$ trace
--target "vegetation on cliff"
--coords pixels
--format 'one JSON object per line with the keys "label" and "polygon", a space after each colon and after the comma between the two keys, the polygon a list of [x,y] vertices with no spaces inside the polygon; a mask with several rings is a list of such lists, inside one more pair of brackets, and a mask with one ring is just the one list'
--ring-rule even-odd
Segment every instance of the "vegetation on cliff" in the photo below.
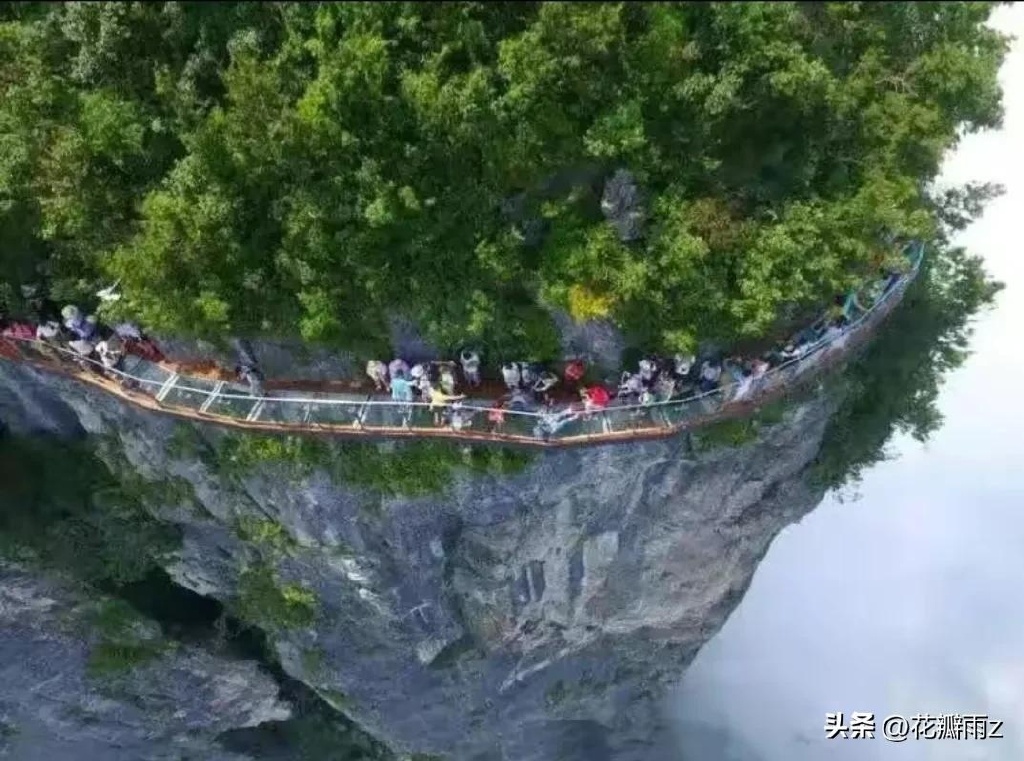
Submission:
{"label": "vegetation on cliff", "polygon": [[120,585],[142,580],[180,546],[180,530],[153,517],[142,504],[148,498],[157,505],[171,504],[183,498],[169,483],[147,482],[128,468],[115,475],[95,454],[94,446],[83,442],[67,442],[0,435],[0,519],[0,551],[4,556],[60,569],[91,583]]}
{"label": "vegetation on cliff", "polygon": [[[553,352],[553,327],[543,304],[558,304],[582,316],[608,315],[645,347],[673,349],[704,337],[727,340],[761,334],[794,309],[844,288],[874,263],[882,233],[934,237],[937,221],[924,187],[960,134],[1000,123],[1001,103],[996,74],[1007,42],[983,24],[995,3],[302,3],[19,3],[0,9],[0,197],[0,266],[4,300],[18,302],[18,285],[38,280],[40,264],[58,299],[78,298],[117,278],[128,295],[118,306],[154,330],[186,334],[299,334],[308,340],[379,349],[386,341],[385,313],[405,313],[443,345],[472,338],[500,351]],[[630,174],[611,191],[606,181],[622,168]]]}
{"label": "vegetation on cliff", "polygon": [[839,377],[844,401],[831,420],[813,475],[829,487],[856,483],[865,469],[887,457],[886,446],[896,432],[910,435],[922,442],[941,425],[942,417],[937,405],[940,387],[947,372],[960,366],[968,356],[973,317],[992,304],[1002,285],[987,276],[980,258],[953,244],[952,237],[980,214],[986,202],[1002,191],[999,187],[984,185],[949,191],[935,204],[940,226],[920,276],[910,287],[901,305],[882,327],[864,353]]}

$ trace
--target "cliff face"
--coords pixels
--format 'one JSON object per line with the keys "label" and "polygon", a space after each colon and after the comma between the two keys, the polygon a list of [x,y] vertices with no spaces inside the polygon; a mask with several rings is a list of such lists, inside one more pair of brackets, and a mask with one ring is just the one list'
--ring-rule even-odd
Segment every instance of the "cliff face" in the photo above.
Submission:
{"label": "cliff face", "polygon": [[278,685],[252,662],[217,656],[197,647],[175,646],[162,640],[157,625],[133,615],[115,601],[88,593],[69,580],[47,577],[12,564],[0,563],[0,756],[18,759],[80,760],[86,759],[174,761],[190,757],[221,761],[245,761],[248,757],[224,752],[215,739],[221,731],[289,718],[290,707],[278,699]]}
{"label": "cliff face", "polygon": [[[181,585],[227,602],[239,597],[247,568],[269,566],[280,584],[298,583],[314,592],[317,603],[312,621],[271,628],[283,667],[394,749],[464,759],[656,759],[662,757],[658,699],[735,607],[775,534],[813,508],[822,496],[801,477],[819,447],[832,405],[823,396],[804,403],[744,447],[693,453],[687,439],[546,453],[517,475],[498,476],[458,471],[444,494],[430,497],[385,496],[350,486],[320,467],[300,474],[279,462],[230,473],[214,463],[222,432],[189,426],[190,447],[181,447],[183,423],[133,409],[79,384],[0,362],[0,414],[10,423],[45,420],[67,433],[78,428],[117,442],[107,454],[152,482],[179,484],[150,499],[146,509],[183,529],[183,546],[166,568]],[[379,457],[403,458],[403,450],[381,443]]]}

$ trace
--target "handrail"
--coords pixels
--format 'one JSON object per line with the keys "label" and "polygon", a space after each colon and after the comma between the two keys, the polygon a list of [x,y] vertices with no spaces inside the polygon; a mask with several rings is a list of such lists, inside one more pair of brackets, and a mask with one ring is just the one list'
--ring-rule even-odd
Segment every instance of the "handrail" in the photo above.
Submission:
{"label": "handrail", "polygon": [[[433,436],[471,440],[505,441],[550,446],[597,443],[615,440],[662,437],[733,413],[728,407],[744,408],[763,403],[764,399],[786,389],[786,382],[818,362],[833,344],[843,347],[885,315],[919,271],[925,247],[916,240],[902,249],[911,261],[911,267],[835,337],[822,337],[808,346],[801,355],[783,363],[751,381],[743,398],[737,398],[732,387],[721,387],[680,398],[637,404],[612,403],[605,407],[578,412],[567,423],[588,422],[599,430],[573,434],[544,430],[555,413],[501,408],[501,417],[524,424],[537,423],[531,435],[492,430],[486,432],[470,428],[474,414],[491,412],[495,408],[461,400],[455,408],[469,414],[466,425],[457,429],[439,426],[413,426],[410,419],[418,411],[437,412],[455,405],[375,399],[362,395],[355,399],[321,394],[315,397],[256,395],[229,390],[221,380],[205,388],[186,384],[200,379],[183,377],[156,364],[139,359],[137,365],[162,375],[159,380],[103,366],[101,362],[82,356],[69,349],[42,341],[8,336],[3,337],[24,347],[21,356],[32,364],[71,375],[114,392],[139,406],[138,390],[143,391],[146,406],[180,416],[251,429],[321,432],[350,435]],[[269,421],[258,419],[275,405],[305,409],[301,424],[288,420]],[[311,420],[313,410],[355,410],[351,422],[342,423]],[[399,414],[401,426],[365,421],[370,409]],[[235,401],[246,410],[219,412],[210,409]],[[188,399],[192,394],[199,399],[194,406],[173,399]],[[640,426],[636,418],[645,413],[651,421]],[[614,419],[627,413],[626,429]],[[684,417],[689,410],[697,410],[699,414],[688,420]],[[111,388],[110,377],[120,382],[120,388]],[[54,354],[70,361],[53,361]],[[655,413],[659,413],[664,422],[659,423]]]}

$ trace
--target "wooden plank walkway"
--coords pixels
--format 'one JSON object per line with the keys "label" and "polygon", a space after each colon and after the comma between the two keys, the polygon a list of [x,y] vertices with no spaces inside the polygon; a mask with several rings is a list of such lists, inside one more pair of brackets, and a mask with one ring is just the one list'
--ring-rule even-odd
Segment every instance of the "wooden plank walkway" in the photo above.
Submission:
{"label": "wooden plank walkway", "polygon": [[[280,381],[266,384],[267,390],[293,390],[293,398],[283,399],[270,395],[265,399],[244,397],[226,387],[231,379],[222,372],[202,372],[187,376],[188,368],[180,365],[163,367],[164,378],[148,379],[137,389],[74,363],[53,358],[53,352],[26,351],[18,361],[8,352],[0,353],[0,359],[28,364],[45,372],[58,374],[96,388],[140,409],[243,431],[337,437],[349,439],[432,439],[536,448],[565,448],[666,438],[719,421],[753,415],[760,406],[771,403],[821,378],[822,374],[844,360],[868,340],[876,328],[900,301],[908,278],[846,334],[841,348],[828,346],[796,364],[786,382],[771,384],[765,392],[752,399],[716,404],[717,409],[699,412],[678,423],[671,423],[672,412],[684,407],[703,410],[704,400],[688,400],[657,406],[634,413],[634,408],[611,407],[582,418],[590,423],[588,432],[544,437],[527,433],[452,428],[448,425],[392,425],[385,422],[366,424],[367,411],[375,402],[359,384],[341,382]],[[351,423],[325,422],[314,419],[312,409],[335,409],[341,414],[358,407]],[[247,406],[246,414],[234,416],[217,411],[221,402],[229,410],[232,398]],[[278,405],[277,412],[283,416],[288,405],[291,421],[261,419],[271,405]],[[401,417],[405,414],[399,404],[375,403]],[[193,407],[182,402],[197,396],[200,400]],[[146,383],[157,390],[151,394],[140,390]],[[626,415],[625,425],[612,422]],[[532,416],[526,420],[538,423],[540,417]],[[601,418],[601,425],[592,425],[595,418]],[[466,399],[467,407],[475,400]]]}

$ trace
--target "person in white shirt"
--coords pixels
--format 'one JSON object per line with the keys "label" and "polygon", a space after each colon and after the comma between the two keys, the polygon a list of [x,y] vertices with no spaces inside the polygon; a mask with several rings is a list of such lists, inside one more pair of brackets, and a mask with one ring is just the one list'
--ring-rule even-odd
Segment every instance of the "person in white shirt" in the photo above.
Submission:
{"label": "person in white shirt", "polygon": [[388,390],[387,377],[388,379],[388,369],[386,364],[378,360],[369,360],[366,366],[366,373],[373,382],[377,391],[384,391]]}
{"label": "person in white shirt", "polygon": [[123,345],[120,338],[115,335],[105,340],[101,341],[96,344],[96,352],[104,368],[108,370],[116,370],[121,362],[123,355]]}
{"label": "person in white shirt", "polygon": [[619,396],[627,396],[634,395],[638,396],[644,390],[644,385],[640,374],[631,374],[625,371],[621,376],[619,388]]}
{"label": "person in white shirt", "polygon": [[657,371],[657,366],[655,362],[647,358],[645,358],[639,361],[639,375],[642,382],[645,386],[650,384],[652,382]]}
{"label": "person in white shirt", "polygon": [[54,321],[48,321],[37,326],[36,331],[36,339],[40,341],[52,341],[56,339],[60,336],[61,328],[60,324]]}
{"label": "person in white shirt", "polygon": [[460,359],[464,376],[468,385],[473,388],[477,388],[481,385],[480,364],[479,354],[471,350],[465,350],[461,352]]}
{"label": "person in white shirt", "polygon": [[451,421],[451,426],[453,430],[460,431],[470,426],[475,411],[466,409],[461,402],[456,402],[452,404]]}
{"label": "person in white shirt", "polygon": [[502,366],[502,375],[505,383],[509,390],[514,390],[519,387],[521,380],[521,374],[520,369],[517,363],[508,363]]}
{"label": "person in white shirt", "polygon": [[559,379],[557,375],[549,371],[544,371],[533,385],[533,391],[542,401],[546,403],[550,401],[550,392],[558,383]]}
{"label": "person in white shirt", "polygon": [[426,365],[422,363],[416,363],[411,369],[408,376],[411,380],[411,385],[416,395],[422,399],[424,391],[424,384],[429,385],[429,376]]}
{"label": "person in white shirt", "polygon": [[742,370],[741,375],[735,386],[733,396],[733,400],[741,400],[747,398],[753,388],[754,377],[752,372],[746,370]]}

